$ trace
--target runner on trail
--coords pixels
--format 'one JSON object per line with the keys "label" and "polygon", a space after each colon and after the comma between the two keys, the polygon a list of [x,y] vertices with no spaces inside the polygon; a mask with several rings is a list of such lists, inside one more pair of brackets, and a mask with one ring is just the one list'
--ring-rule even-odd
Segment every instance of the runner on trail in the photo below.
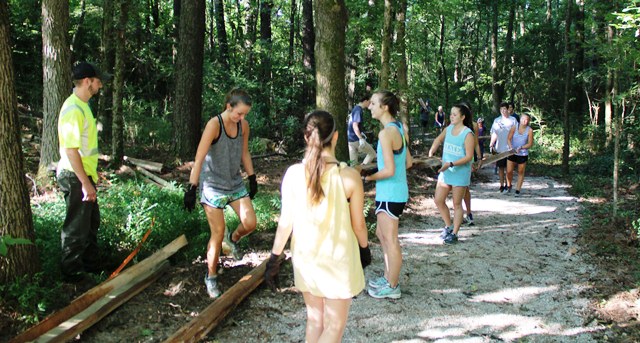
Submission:
{"label": "runner on trail", "polygon": [[[455,244],[458,240],[458,233],[463,220],[462,201],[470,183],[471,167],[475,141],[473,133],[472,118],[469,108],[465,105],[457,104],[451,110],[450,119],[451,123],[444,132],[435,139],[429,151],[429,157],[433,156],[438,147],[444,142],[442,158],[443,164],[439,171],[438,179],[434,199],[445,225],[442,230],[441,238],[445,244]],[[454,209],[454,218],[452,224],[449,208],[445,202],[450,191],[452,193]]]}
{"label": "runner on trail", "polygon": [[360,102],[353,108],[349,117],[347,132],[348,147],[350,163],[354,165],[358,164],[358,153],[365,153],[366,156],[361,164],[367,164],[374,160],[376,154],[375,151],[370,144],[366,141],[366,137],[363,132],[364,128],[364,109],[368,107],[369,104],[370,94],[365,94],[360,98]]}
{"label": "runner on trail", "polygon": [[[250,96],[242,89],[233,89],[226,95],[224,111],[208,121],[199,143],[189,181],[189,187],[184,197],[184,208],[190,211],[195,208],[196,198],[196,189],[200,191],[200,202],[203,206],[208,222],[211,234],[207,247],[207,263],[208,271],[204,279],[209,297],[216,298],[221,294],[217,281],[217,267],[223,239],[228,244],[235,259],[242,259],[242,253],[236,243],[243,237],[254,231],[256,227],[256,215],[251,201],[257,192],[257,183],[248,146],[250,130],[248,122],[244,119],[253,105]],[[225,226],[224,209],[228,204],[238,215],[240,222],[233,233]],[[249,180],[249,191],[248,193],[240,173],[240,164],[242,164]]]}
{"label": "runner on trail", "polygon": [[364,200],[363,184],[357,171],[338,161],[335,156],[335,149],[339,136],[333,116],[327,112],[316,110],[306,115],[303,125],[306,144],[305,157],[303,161],[288,168],[282,182],[282,206],[278,227],[265,273],[265,282],[274,290],[280,266],[280,256],[290,235],[295,287],[302,292],[307,311],[306,342],[340,342],[344,332],[352,299],[364,289],[365,284],[363,268],[372,262],[363,212]]}
{"label": "runner on trail", "polygon": [[520,196],[525,174],[526,165],[528,160],[528,149],[532,147],[534,142],[533,135],[533,131],[529,125],[530,118],[528,114],[523,113],[520,117],[520,121],[519,125],[512,127],[509,133],[508,138],[509,149],[516,149],[516,154],[508,157],[507,166],[507,186],[510,190],[512,186],[513,172],[517,164],[518,167],[518,180],[515,193],[515,196]]}
{"label": "runner on trail", "polygon": [[[491,135],[490,148],[494,150],[498,153],[502,153],[509,150],[507,142],[508,142],[508,135],[511,128],[517,125],[515,118],[509,115],[509,109],[508,111],[509,104],[505,102],[500,104],[500,111],[501,115],[494,119],[491,129]],[[495,162],[499,172],[500,187],[499,192],[505,194],[510,192],[510,190],[506,185],[506,180],[505,171],[507,163],[507,159],[505,158]]]}
{"label": "runner on trail", "polygon": [[411,166],[411,157],[407,144],[408,140],[404,125],[395,118],[399,109],[399,100],[396,95],[384,89],[373,94],[369,108],[373,118],[379,121],[384,127],[378,135],[379,139],[377,150],[378,171],[370,175],[363,176],[363,181],[376,181],[376,207],[377,225],[376,234],[380,241],[383,251],[385,266],[384,275],[369,281],[368,293],[375,298],[392,298],[396,299],[401,297],[401,290],[399,284],[399,277],[402,264],[402,255],[398,237],[399,218],[402,213],[408,198],[408,188],[406,174],[406,169]]}

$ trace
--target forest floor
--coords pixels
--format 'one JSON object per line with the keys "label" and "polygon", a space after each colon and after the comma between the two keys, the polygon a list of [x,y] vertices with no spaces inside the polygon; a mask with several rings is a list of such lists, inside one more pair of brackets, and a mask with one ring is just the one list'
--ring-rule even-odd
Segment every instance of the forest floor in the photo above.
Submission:
{"label": "forest floor", "polygon": [[[438,237],[443,224],[432,200],[434,184],[433,171],[415,168],[409,173],[411,198],[401,219],[399,232],[403,253],[403,265],[400,280],[403,298],[396,300],[377,300],[363,293],[354,298],[344,338],[344,342],[499,342],[503,341],[536,342],[640,342],[640,296],[631,276],[625,274],[623,261],[599,257],[589,243],[610,228],[586,231],[581,215],[584,200],[569,195],[567,184],[547,177],[526,176],[521,198],[497,193],[498,179],[490,166],[477,173],[471,189],[475,226],[462,226],[458,245],[444,246]],[[205,267],[204,260],[179,262],[156,282],[77,338],[80,342],[162,342],[210,304],[203,282]],[[302,297],[294,288],[291,263],[286,261],[281,271],[279,290],[275,293],[263,286],[259,287],[236,308],[207,338],[206,342],[304,342],[306,312]],[[257,233],[248,237],[249,252],[238,262],[222,256],[223,272],[220,278],[223,290],[227,289],[267,257],[274,233]],[[293,161],[274,157],[255,161],[261,187],[277,189],[284,171]],[[375,235],[370,235],[374,263],[364,271],[368,279],[382,272],[383,257]],[[367,186],[367,195],[373,198],[372,184]]]}

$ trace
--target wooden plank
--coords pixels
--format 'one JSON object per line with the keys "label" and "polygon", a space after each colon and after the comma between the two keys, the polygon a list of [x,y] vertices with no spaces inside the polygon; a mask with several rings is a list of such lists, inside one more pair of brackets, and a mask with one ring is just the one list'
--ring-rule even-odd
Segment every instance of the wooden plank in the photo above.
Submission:
{"label": "wooden plank", "polygon": [[51,342],[66,342],[92,326],[121,305],[139,293],[156,280],[168,269],[170,263],[166,260],[132,279],[126,284],[113,290],[97,300],[83,311],[77,314],[41,336],[33,341],[38,343]]}
{"label": "wooden plank", "polygon": [[515,150],[510,150],[494,155],[490,155],[482,160],[482,164],[481,168],[492,163],[503,159],[515,154]]}
{"label": "wooden plank", "polygon": [[144,175],[148,177],[152,180],[161,185],[165,187],[169,186],[169,182],[150,172],[144,168],[137,166],[136,169]]}
{"label": "wooden plank", "polygon": [[196,342],[204,338],[211,330],[215,328],[224,317],[230,312],[262,282],[268,259],[265,259],[260,265],[247,274],[233,286],[224,293],[210,305],[206,308],[195,318],[181,328],[164,342]]}
{"label": "wooden plank", "polygon": [[186,236],[182,235],[155,253],[139,263],[125,270],[119,276],[104,282],[91,289],[71,302],[68,306],[54,313],[39,323],[12,339],[10,342],[25,342],[32,341],[80,312],[84,310],[97,300],[114,289],[126,284],[134,278],[148,270],[159,264],[187,244]]}
{"label": "wooden plank", "polygon": [[163,164],[161,163],[135,158],[127,156],[125,156],[122,158],[126,161],[130,162],[136,166],[144,168],[148,170],[153,171],[160,173],[162,172]]}

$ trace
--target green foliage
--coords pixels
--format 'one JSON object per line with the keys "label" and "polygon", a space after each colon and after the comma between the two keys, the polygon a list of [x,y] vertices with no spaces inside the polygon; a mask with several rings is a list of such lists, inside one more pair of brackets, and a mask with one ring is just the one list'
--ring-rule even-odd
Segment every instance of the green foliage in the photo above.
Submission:
{"label": "green foliage", "polygon": [[20,321],[29,326],[39,322],[53,308],[61,306],[61,282],[53,282],[43,273],[38,273],[33,276],[26,276],[20,277],[13,282],[8,284],[0,284],[0,298],[5,300],[5,305],[9,306],[16,311],[22,314]]}
{"label": "green foliage", "polygon": [[12,236],[8,235],[3,235],[5,236],[0,235],[0,256],[7,256],[8,251],[8,247],[13,245],[28,244],[34,244],[30,240],[22,238],[13,238]]}

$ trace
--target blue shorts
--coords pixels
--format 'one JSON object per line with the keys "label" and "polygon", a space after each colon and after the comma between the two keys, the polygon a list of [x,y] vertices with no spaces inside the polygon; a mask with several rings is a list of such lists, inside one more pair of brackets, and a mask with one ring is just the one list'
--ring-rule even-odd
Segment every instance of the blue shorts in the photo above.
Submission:
{"label": "blue shorts", "polygon": [[406,202],[396,202],[376,201],[376,208],[375,213],[376,215],[381,212],[386,213],[390,217],[394,219],[399,220],[400,216],[403,212]]}
{"label": "blue shorts", "polygon": [[201,191],[201,203],[217,209],[224,209],[228,205],[233,202],[245,197],[250,195],[244,187],[233,192],[225,194],[222,194],[212,189],[207,187],[203,187]]}

